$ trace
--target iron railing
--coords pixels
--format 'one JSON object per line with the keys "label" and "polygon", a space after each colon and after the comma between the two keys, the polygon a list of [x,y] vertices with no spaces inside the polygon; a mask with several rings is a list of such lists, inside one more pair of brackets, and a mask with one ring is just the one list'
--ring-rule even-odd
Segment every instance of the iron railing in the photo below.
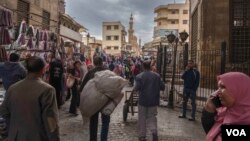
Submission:
{"label": "iron railing", "polygon": [[[197,104],[198,108],[204,106],[207,98],[211,93],[217,89],[217,81],[216,76],[217,76],[223,73],[233,71],[237,71],[242,72],[250,76],[250,62],[249,58],[250,54],[244,59],[247,61],[240,63],[230,63],[228,59],[229,55],[225,42],[222,41],[221,48],[217,49],[203,50],[196,50],[196,54],[195,58],[196,66],[200,74],[200,83],[199,87],[197,91]],[[181,104],[182,101],[183,81],[181,78],[182,73],[183,73],[188,60],[193,55],[192,52],[187,50],[188,46],[187,45],[181,50],[177,50],[176,57],[175,75],[174,90],[174,104],[177,105]],[[158,71],[161,75],[162,78],[166,84],[167,88],[166,93],[168,98],[169,91],[171,86],[173,67],[173,55],[173,51],[170,47],[166,46],[160,46],[158,53]]]}

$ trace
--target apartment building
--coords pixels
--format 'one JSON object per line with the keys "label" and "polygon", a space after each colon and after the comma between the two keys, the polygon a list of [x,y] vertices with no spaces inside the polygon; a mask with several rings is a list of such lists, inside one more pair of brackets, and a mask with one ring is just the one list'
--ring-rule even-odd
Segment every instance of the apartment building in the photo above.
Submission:
{"label": "apartment building", "polygon": [[114,56],[119,56],[121,55],[121,51],[125,48],[126,44],[126,40],[125,38],[127,33],[125,29],[125,28],[120,21],[117,21],[113,22],[103,22],[102,29],[102,34],[103,40],[102,42],[103,48],[106,52],[107,54],[116,55]]}
{"label": "apartment building", "polygon": [[161,5],[157,7],[154,10],[155,15],[156,13],[156,17],[154,19],[155,25],[154,29],[154,33],[153,38],[154,38],[153,45],[159,45],[159,42],[161,42],[162,38],[171,33],[171,32],[177,36],[179,36],[178,34],[184,30],[189,33],[189,0],[185,0],[187,1],[184,3],[177,3],[165,5]]}

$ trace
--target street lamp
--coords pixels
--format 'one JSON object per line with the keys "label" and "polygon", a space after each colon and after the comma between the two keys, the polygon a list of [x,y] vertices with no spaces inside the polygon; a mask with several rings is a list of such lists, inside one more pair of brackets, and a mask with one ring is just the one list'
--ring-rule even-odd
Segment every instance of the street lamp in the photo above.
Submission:
{"label": "street lamp", "polygon": [[90,60],[91,62],[91,48],[89,46],[89,42],[90,34],[88,33],[86,37],[87,37],[87,43],[88,53],[88,57]]}
{"label": "street lamp", "polygon": [[[168,35],[167,36],[168,41],[171,45],[172,44],[174,51],[173,66],[172,75],[171,86],[169,94],[169,98],[168,107],[173,108],[174,106],[174,86],[175,80],[176,64],[176,59],[177,49],[179,41],[179,38],[177,37],[172,33]],[[182,42],[185,42],[186,38],[187,40],[188,35],[186,31],[184,30],[183,32],[179,33],[180,37]],[[173,41],[176,44],[174,45],[173,46]]]}

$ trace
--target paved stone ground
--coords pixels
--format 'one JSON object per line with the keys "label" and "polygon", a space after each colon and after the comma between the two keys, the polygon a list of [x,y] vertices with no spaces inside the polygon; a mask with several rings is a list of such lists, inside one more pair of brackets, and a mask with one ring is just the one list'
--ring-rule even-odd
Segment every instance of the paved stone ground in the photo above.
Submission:
{"label": "paved stone ground", "polygon": [[[201,126],[199,119],[199,114],[197,117],[197,121],[193,122],[186,119],[179,119],[178,117],[180,109],[176,108],[177,109],[169,109],[165,107],[158,107],[158,124],[159,140],[162,141],[203,141],[205,136],[204,132]],[[69,114],[68,111],[70,102],[66,102],[60,111],[60,133],[62,141],[88,141],[89,136],[88,133],[88,123],[83,121],[79,111],[79,115],[75,117],[75,116]],[[137,132],[137,119],[138,115],[136,113],[133,117],[129,112],[127,123],[123,123],[122,108],[124,104],[124,99],[114,111],[111,116],[111,121],[109,131],[109,141],[138,141]],[[146,137],[152,141],[151,136]],[[98,132],[98,136],[100,136],[100,130]],[[100,123],[98,128],[100,129]],[[148,136],[150,133],[148,130]],[[129,87],[125,90],[130,89]],[[101,121],[99,118],[99,123]]]}

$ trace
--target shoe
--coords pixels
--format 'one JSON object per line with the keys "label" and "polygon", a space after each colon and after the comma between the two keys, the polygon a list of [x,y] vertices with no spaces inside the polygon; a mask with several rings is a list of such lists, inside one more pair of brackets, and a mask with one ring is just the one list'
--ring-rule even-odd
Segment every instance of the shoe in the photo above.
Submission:
{"label": "shoe", "polygon": [[180,115],[179,118],[186,118],[186,116],[182,115]]}
{"label": "shoe", "polygon": [[191,121],[195,121],[195,118],[190,118],[187,120]]}
{"label": "shoe", "polygon": [[139,137],[139,141],[146,141],[146,137]]}

